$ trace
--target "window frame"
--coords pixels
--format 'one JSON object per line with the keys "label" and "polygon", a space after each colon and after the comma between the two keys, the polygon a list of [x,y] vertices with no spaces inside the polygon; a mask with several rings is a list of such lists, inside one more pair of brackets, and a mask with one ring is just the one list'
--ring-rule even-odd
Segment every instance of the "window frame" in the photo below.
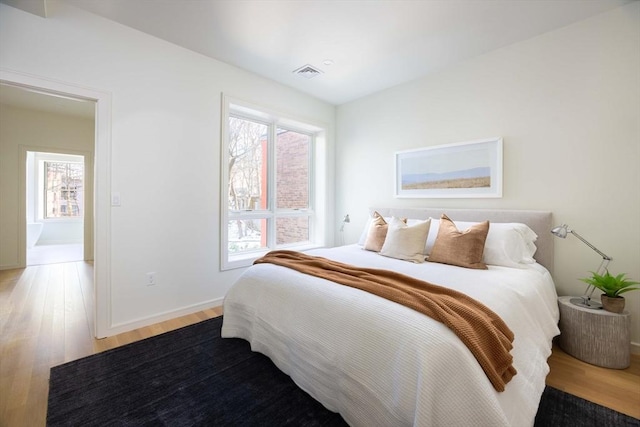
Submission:
{"label": "window frame", "polygon": [[47,217],[46,212],[46,170],[45,162],[70,163],[77,163],[83,165],[82,183],[83,183],[83,192],[86,191],[87,173],[86,164],[86,160],[83,155],[75,154],[44,152],[34,151],[35,155],[34,160],[35,169],[34,194],[35,198],[34,203],[36,222],[47,223],[79,223],[84,222],[87,207],[84,193],[82,197],[81,215],[73,217]]}
{"label": "window frame", "polygon": [[[323,127],[297,120],[271,110],[223,95],[221,125],[221,191],[220,251],[221,257],[220,270],[228,270],[250,266],[254,260],[275,249],[285,249],[306,250],[323,246],[324,242],[321,231],[320,220],[317,209],[317,163],[318,137],[324,135],[325,131]],[[229,171],[227,166],[229,162],[229,117],[248,120],[268,126],[267,179],[267,209],[243,209],[233,211],[229,209]],[[303,134],[309,136],[309,155],[308,207],[304,209],[277,209],[277,177],[276,142],[279,129]],[[230,220],[266,220],[266,247],[234,254],[228,250],[229,239],[228,226]],[[303,218],[307,218],[309,225],[307,241],[288,244],[276,244],[277,235],[276,222],[279,218]]]}
{"label": "window frame", "polygon": [[[48,169],[48,165],[53,163],[64,164],[70,164],[81,165],[82,169],[81,180],[83,188],[80,192],[84,193],[84,186],[85,179],[84,162],[77,160],[63,160],[45,159],[40,161],[42,162],[42,180],[39,184],[43,192],[42,199],[43,197],[41,217],[42,221],[67,222],[72,222],[82,220],[84,216],[84,195],[83,193],[80,199],[82,202],[77,205],[78,211],[78,215],[66,215],[49,217],[47,212],[48,208],[48,190],[49,184]],[[74,191],[78,192],[78,190],[73,190],[67,189],[65,190],[59,190],[60,193]],[[60,205],[61,211],[64,205]]]}

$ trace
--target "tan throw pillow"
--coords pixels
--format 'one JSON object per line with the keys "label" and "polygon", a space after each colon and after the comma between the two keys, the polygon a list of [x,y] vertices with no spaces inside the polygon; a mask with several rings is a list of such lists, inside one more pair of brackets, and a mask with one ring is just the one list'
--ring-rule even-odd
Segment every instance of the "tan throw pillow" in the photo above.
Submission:
{"label": "tan throw pillow", "polygon": [[485,221],[471,226],[465,231],[459,231],[453,221],[443,214],[441,218],[438,234],[428,259],[431,262],[443,263],[463,267],[477,269],[487,269],[487,266],[482,262],[484,247],[489,228],[489,221]]}
{"label": "tan throw pillow", "polygon": [[373,219],[370,225],[366,240],[365,239],[364,249],[366,250],[378,252],[380,251],[384,243],[387,233],[388,228],[388,224],[380,214],[377,211],[373,213]]}
{"label": "tan throw pillow", "polygon": [[403,220],[393,217],[388,226],[388,231],[383,245],[379,254],[389,257],[420,263],[424,262],[425,258],[424,251],[425,245],[430,227],[430,219],[409,226]]}

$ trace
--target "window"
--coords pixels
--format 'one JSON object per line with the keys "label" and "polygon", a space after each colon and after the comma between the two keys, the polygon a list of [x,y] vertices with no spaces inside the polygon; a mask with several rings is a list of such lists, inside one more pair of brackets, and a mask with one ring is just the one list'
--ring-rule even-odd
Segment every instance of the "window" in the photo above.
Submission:
{"label": "window", "polygon": [[226,269],[248,265],[256,258],[275,248],[293,247],[301,249],[320,245],[314,229],[318,219],[314,207],[314,188],[315,184],[314,165],[315,141],[320,128],[291,121],[284,121],[275,115],[229,103],[223,118],[224,137],[222,158],[223,166],[222,193],[223,208],[222,234],[222,268]]}
{"label": "window", "polygon": [[61,218],[82,218],[83,214],[82,210],[84,195],[83,182],[84,168],[82,163],[58,161],[44,161],[44,219]]}

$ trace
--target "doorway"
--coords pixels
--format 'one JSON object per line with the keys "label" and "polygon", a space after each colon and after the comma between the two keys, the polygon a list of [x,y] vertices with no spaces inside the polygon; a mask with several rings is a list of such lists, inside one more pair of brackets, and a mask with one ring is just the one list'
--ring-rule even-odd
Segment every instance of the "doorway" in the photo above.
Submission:
{"label": "doorway", "polygon": [[[62,99],[85,102],[91,105],[94,128],[92,134],[93,145],[91,152],[81,152],[73,154],[83,155],[85,162],[85,190],[92,189],[92,203],[85,204],[85,219],[91,218],[92,230],[86,230],[90,221],[85,221],[84,240],[85,259],[94,259],[93,271],[94,295],[88,300],[93,302],[94,334],[95,338],[102,338],[113,334],[113,326],[111,320],[110,281],[110,232],[111,130],[111,94],[104,91],[48,78],[4,69],[0,68],[0,85],[23,89],[25,93],[45,95],[51,100]],[[20,182],[13,187],[16,191],[13,199],[18,201],[15,213],[8,203],[2,203],[3,209],[0,216],[0,221],[11,221],[19,226],[2,229],[11,239],[2,238],[3,249],[0,253],[0,269],[22,268],[26,266],[26,161],[27,151],[36,151],[47,152],[52,150],[38,146],[36,139],[33,146],[16,148],[11,156],[19,161],[12,164],[21,169],[14,176],[19,177]],[[91,251],[91,257],[87,256],[86,251]]]}
{"label": "doorway", "polygon": [[[17,163],[5,161],[0,177],[0,201],[4,206],[0,219],[3,224],[17,223],[18,227],[5,228],[2,237],[0,266],[7,268],[22,268],[27,266],[93,259],[93,181],[93,161],[96,142],[96,102],[36,89],[0,83],[0,105],[3,117],[3,129],[0,135],[0,151],[5,159],[17,159]],[[19,194],[15,198],[8,195],[17,190]]]}
{"label": "doorway", "polygon": [[85,260],[84,239],[85,205],[91,202],[85,196],[92,193],[85,191],[85,157],[68,153],[56,153],[27,151],[26,160],[26,191],[27,213],[26,236],[27,266],[80,261]]}

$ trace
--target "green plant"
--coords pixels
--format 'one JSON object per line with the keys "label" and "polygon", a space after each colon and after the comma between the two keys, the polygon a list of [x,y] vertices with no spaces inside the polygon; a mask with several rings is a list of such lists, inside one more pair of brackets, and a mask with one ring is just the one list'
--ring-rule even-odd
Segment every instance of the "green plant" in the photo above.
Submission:
{"label": "green plant", "polygon": [[630,291],[640,289],[640,282],[633,281],[625,278],[626,273],[622,273],[615,276],[611,275],[607,269],[605,273],[601,275],[595,272],[591,272],[592,276],[589,278],[578,279],[599,289],[604,292],[605,295],[612,298],[621,296],[620,294]]}

